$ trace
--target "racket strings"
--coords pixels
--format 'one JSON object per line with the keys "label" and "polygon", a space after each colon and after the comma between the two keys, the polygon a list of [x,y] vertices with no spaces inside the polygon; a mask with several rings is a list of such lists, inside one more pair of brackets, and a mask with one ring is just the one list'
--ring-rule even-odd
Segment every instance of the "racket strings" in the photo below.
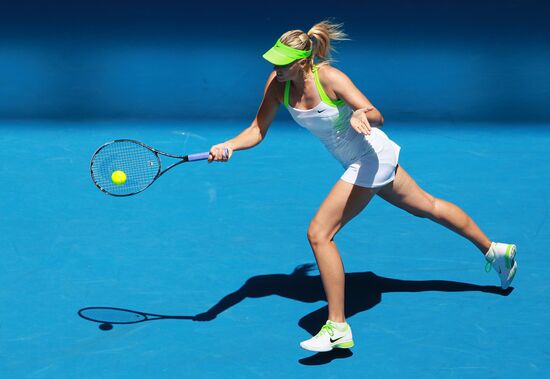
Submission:
{"label": "racket strings", "polygon": [[[114,195],[127,195],[139,192],[148,187],[155,179],[160,171],[160,161],[158,157],[154,152],[139,144],[131,141],[116,141],[105,146],[97,152],[92,160],[91,170],[94,181],[102,190]],[[126,181],[122,184],[115,184],[112,179],[112,174],[116,171],[123,171],[126,176]]]}
{"label": "racket strings", "polygon": [[121,309],[105,307],[92,307],[90,308],[86,308],[79,311],[80,316],[86,319],[97,322],[119,324],[127,324],[141,322],[147,320],[147,316],[143,313],[130,310]]}

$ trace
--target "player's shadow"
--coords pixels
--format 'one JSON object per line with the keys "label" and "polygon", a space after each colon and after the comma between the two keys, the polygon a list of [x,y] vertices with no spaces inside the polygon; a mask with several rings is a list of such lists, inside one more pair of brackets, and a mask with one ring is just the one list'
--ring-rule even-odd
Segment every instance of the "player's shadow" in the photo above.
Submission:
{"label": "player's shadow", "polygon": [[[372,272],[357,272],[345,274],[345,313],[347,318],[372,308],[381,302],[382,294],[392,292],[422,292],[429,291],[458,292],[475,291],[507,296],[513,291],[512,286],[505,291],[496,286],[483,286],[459,282],[439,280],[425,280],[421,281],[392,279],[379,276]],[[297,267],[291,274],[276,274],[255,276],[247,280],[242,287],[224,297],[207,311],[193,316],[194,321],[210,321],[222,312],[248,298],[257,298],[275,295],[303,302],[327,301],[319,275],[308,275],[314,268],[315,264],[306,264]],[[326,305],[300,318],[298,325],[314,336],[326,321],[328,314],[328,306]],[[328,353],[319,353],[299,361],[306,365],[318,365],[325,364],[335,359],[348,357],[352,355],[352,351],[345,349],[335,349]]]}

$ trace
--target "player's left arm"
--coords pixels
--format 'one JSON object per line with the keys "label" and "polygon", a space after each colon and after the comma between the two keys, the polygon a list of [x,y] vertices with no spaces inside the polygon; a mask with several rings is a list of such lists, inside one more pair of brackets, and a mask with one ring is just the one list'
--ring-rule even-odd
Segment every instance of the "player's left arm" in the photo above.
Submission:
{"label": "player's left arm", "polygon": [[380,112],[363,93],[359,90],[348,76],[341,71],[331,66],[325,66],[320,72],[320,78],[324,88],[325,88],[328,96],[344,100],[355,112],[356,119],[364,119],[368,120],[368,124],[373,127],[381,127],[384,122],[384,118]]}

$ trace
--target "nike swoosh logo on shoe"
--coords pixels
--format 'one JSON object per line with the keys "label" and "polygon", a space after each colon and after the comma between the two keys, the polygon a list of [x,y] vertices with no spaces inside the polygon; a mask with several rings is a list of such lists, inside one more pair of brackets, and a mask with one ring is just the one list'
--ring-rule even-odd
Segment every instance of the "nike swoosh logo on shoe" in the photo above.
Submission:
{"label": "nike swoosh logo on shoe", "polygon": [[333,343],[343,338],[345,336],[341,336],[341,337],[334,339],[330,338],[330,342]]}

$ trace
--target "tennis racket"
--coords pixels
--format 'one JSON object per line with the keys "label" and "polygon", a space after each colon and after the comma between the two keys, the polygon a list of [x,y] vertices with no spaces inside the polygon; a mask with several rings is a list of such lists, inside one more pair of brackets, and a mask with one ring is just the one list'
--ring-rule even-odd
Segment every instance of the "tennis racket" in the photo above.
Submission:
{"label": "tennis racket", "polygon": [[152,320],[169,319],[192,320],[194,316],[171,316],[154,314],[120,308],[108,307],[89,307],[78,310],[79,316],[87,320],[104,324],[133,324]]}
{"label": "tennis racket", "polygon": [[[165,173],[174,167],[186,162],[200,161],[208,159],[209,152],[179,156],[162,152],[136,140],[124,139],[119,139],[104,144],[96,150],[91,159],[90,170],[92,179],[97,188],[107,194],[114,196],[128,196],[138,194],[146,189]],[[160,155],[179,160],[163,170]],[[225,155],[229,154],[226,148]],[[116,181],[114,175],[118,175]]]}

